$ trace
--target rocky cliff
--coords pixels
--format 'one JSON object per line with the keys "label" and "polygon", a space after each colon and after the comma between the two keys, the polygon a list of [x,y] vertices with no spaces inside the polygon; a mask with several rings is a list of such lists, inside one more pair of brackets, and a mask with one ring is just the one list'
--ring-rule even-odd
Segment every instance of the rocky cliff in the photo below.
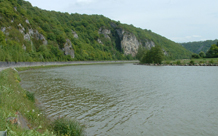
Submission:
{"label": "rocky cliff", "polygon": [[121,44],[121,46],[123,50],[125,55],[129,55],[129,54],[133,56],[133,57],[136,56],[137,52],[138,52],[138,48],[140,44],[135,35],[131,33],[127,32],[123,33]]}
{"label": "rocky cliff", "polygon": [[[121,48],[123,51],[125,55],[129,55],[129,54],[133,57],[135,57],[138,51],[139,46],[142,46],[147,49],[152,49],[150,48],[155,47],[155,43],[153,41],[145,39],[142,41],[144,41],[143,43],[140,39],[139,41],[136,36],[132,33],[124,30],[125,29],[120,28],[116,28],[116,32],[120,40],[120,44]],[[117,26],[114,24],[111,25],[115,28]]]}
{"label": "rocky cliff", "polygon": [[72,49],[72,44],[70,40],[68,39],[67,39],[63,49],[61,50],[63,50],[65,55],[70,55],[72,59],[73,58],[75,57],[73,47]]}
{"label": "rocky cliff", "polygon": [[[156,45],[160,46],[165,50],[165,54],[169,54],[169,58],[185,58],[189,57],[190,53],[180,45],[161,36],[149,30],[145,29],[137,28],[132,25],[123,24],[118,21],[112,20],[101,15],[87,15],[63,13],[59,12],[42,10],[40,8],[34,7],[28,1],[20,0],[0,0],[0,27],[2,31],[0,31],[0,61],[61,61],[84,60],[117,60],[134,59],[140,46],[150,49]],[[9,46],[1,46],[1,44],[7,45]]]}

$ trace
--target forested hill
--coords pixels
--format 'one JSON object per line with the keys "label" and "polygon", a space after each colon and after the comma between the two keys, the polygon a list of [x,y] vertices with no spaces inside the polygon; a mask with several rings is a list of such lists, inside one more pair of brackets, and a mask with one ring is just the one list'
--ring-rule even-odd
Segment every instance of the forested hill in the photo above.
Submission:
{"label": "forested hill", "polygon": [[0,61],[60,61],[83,60],[109,60],[134,59],[139,47],[142,46],[149,49],[154,46],[159,45],[164,50],[166,58],[187,58],[191,56],[191,52],[180,45],[148,30],[137,28],[131,25],[122,24],[118,21],[114,21],[101,15],[87,15],[63,13],[54,11],[46,11],[32,6],[31,3],[21,0],[0,0]]}
{"label": "forested hill", "polygon": [[181,43],[180,44],[184,47],[190,51],[194,52],[192,53],[196,53],[198,54],[202,51],[205,53],[210,49],[211,45],[216,44],[218,41],[218,39],[214,40],[210,40],[202,41],[195,42]]}

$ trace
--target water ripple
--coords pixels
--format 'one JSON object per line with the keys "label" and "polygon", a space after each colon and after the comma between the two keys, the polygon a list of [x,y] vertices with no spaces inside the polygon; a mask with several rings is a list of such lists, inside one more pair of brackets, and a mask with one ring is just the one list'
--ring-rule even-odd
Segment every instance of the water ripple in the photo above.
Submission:
{"label": "water ripple", "polygon": [[129,64],[117,64],[113,65],[102,65],[80,66],[62,67],[58,68],[44,69],[20,72],[22,80],[21,86],[35,93],[37,98],[41,104],[47,116],[54,119],[60,116],[65,117],[75,118],[86,125],[86,130],[88,135],[103,135],[107,136],[116,135],[125,135],[129,136],[134,135],[211,135],[218,135],[217,127],[218,105],[217,78],[218,72],[217,67],[162,67],[140,66]]}

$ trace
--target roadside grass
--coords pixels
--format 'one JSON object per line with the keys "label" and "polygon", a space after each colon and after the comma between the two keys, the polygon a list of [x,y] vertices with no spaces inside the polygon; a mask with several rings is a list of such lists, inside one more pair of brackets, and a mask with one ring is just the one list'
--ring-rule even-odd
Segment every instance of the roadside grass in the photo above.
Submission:
{"label": "roadside grass", "polygon": [[[55,132],[53,128],[53,123],[49,119],[44,116],[43,111],[42,111],[36,106],[35,101],[34,94],[23,89],[22,88],[19,83],[20,83],[21,79],[19,77],[18,73],[14,70],[10,68],[0,72],[0,131],[7,131],[8,135],[15,136],[13,135],[24,136],[47,136],[56,135],[52,132],[54,131]],[[9,117],[17,117],[17,112],[19,112],[24,118],[27,122],[30,129],[31,130],[27,130],[23,129],[18,125],[13,124],[9,121],[8,120]],[[83,128],[78,122],[74,122],[76,124],[76,130],[73,131],[80,131],[79,135],[82,135]],[[67,124],[70,125],[72,121]],[[78,129],[79,127],[80,125],[80,129]]]}

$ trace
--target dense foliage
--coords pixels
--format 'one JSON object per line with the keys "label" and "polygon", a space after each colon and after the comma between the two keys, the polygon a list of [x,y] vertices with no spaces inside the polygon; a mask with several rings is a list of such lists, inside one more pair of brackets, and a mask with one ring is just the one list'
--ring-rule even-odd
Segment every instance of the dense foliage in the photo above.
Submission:
{"label": "dense foliage", "polygon": [[212,44],[216,44],[218,41],[218,39],[214,40],[210,40],[204,41],[195,42],[181,43],[180,44],[184,47],[190,51],[194,53],[197,53],[198,54],[202,51],[205,53],[209,50]]}
{"label": "dense foliage", "polygon": [[211,46],[207,53],[206,52],[206,57],[209,58],[217,58],[218,56],[218,41],[217,44],[215,44],[211,45]]}
{"label": "dense foliage", "polygon": [[[60,61],[83,60],[111,60],[136,59],[129,55],[125,56],[122,51],[120,38],[115,30],[120,29],[133,33],[143,44],[148,40],[152,40],[156,45],[158,45],[168,53],[167,58],[171,59],[180,58],[190,58],[191,53],[178,44],[148,30],[143,30],[132,25],[121,24],[119,21],[117,22],[105,17],[101,15],[87,15],[63,13],[59,12],[42,10],[36,7],[33,7],[29,2],[21,0],[0,0],[0,25],[1,29],[4,33],[0,32],[0,61]],[[32,30],[36,30],[45,37],[47,41],[47,45],[43,45],[43,41],[36,38],[32,38],[29,40],[24,40],[24,34],[29,33]],[[64,55],[63,51],[61,50],[64,46],[67,38],[72,42],[72,47],[75,53],[75,58],[73,59],[68,55]],[[111,31],[110,38],[105,38],[104,34],[99,34],[98,32],[101,27]],[[75,32],[79,36],[75,39]],[[103,44],[98,42],[99,38]],[[7,31],[3,30],[7,27]]]}
{"label": "dense foliage", "polygon": [[143,55],[140,57],[138,58],[141,58],[140,61],[140,63],[148,63],[148,64],[152,63],[161,64],[164,58],[164,54],[162,48],[160,46],[157,46],[153,47],[149,50],[145,51],[144,50],[142,54],[137,54],[137,56]]}

